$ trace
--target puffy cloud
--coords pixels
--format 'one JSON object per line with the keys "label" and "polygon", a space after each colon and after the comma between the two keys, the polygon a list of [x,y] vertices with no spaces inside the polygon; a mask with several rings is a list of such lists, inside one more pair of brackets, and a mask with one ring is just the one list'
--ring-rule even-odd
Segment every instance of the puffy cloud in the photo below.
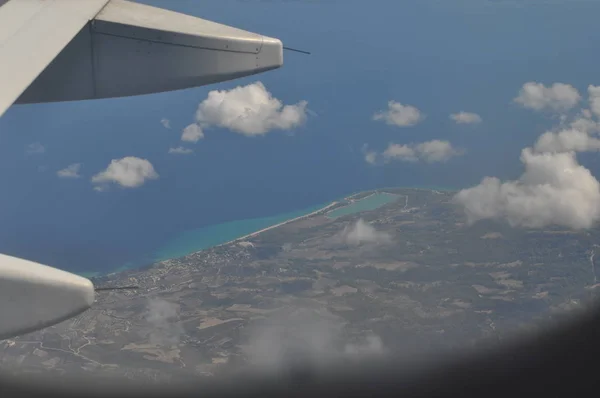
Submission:
{"label": "puffy cloud", "polygon": [[367,163],[372,164],[376,164],[378,157],[378,155],[376,151],[372,150],[369,149],[368,144],[364,144],[361,149],[362,153],[364,154],[364,158]]}
{"label": "puffy cloud", "polygon": [[172,303],[159,298],[153,298],[148,300],[147,311],[145,315],[145,319],[151,326],[148,338],[151,344],[168,347],[177,345],[185,332],[179,318],[178,312],[179,308],[178,304]]}
{"label": "puffy cloud", "polygon": [[370,164],[375,164],[377,160],[377,152],[373,151],[374,150],[370,150],[366,152],[365,153],[365,161]]}
{"label": "puffy cloud", "polygon": [[558,112],[566,111],[574,107],[580,101],[581,97],[577,89],[570,85],[562,83],[555,83],[549,87],[544,86],[542,83],[528,82],[522,86],[518,96],[513,100],[526,108],[537,110],[551,109]]}
{"label": "puffy cloud", "polygon": [[347,355],[352,356],[358,357],[364,359],[365,357],[378,356],[384,353],[384,346],[382,341],[380,337],[374,334],[370,334],[366,336],[364,343],[347,343],[344,350]]}
{"label": "puffy cloud", "polygon": [[266,319],[256,321],[243,329],[249,330],[248,343],[241,348],[254,369],[264,372],[286,373],[293,370],[319,370],[329,368],[341,359],[362,360],[378,356],[384,356],[387,350],[379,337],[371,333],[367,334],[364,342],[348,341],[343,329],[345,323],[344,319],[326,310],[320,309],[287,307],[284,311],[272,314]]}
{"label": "puffy cloud", "polygon": [[596,116],[600,116],[600,86],[596,86],[590,85],[588,87],[588,93],[589,99],[588,99],[590,106],[592,114],[593,112]]}
{"label": "puffy cloud", "polygon": [[378,121],[385,121],[388,125],[392,125],[400,127],[407,127],[415,125],[424,119],[424,117],[416,107],[409,105],[404,105],[398,102],[392,100],[388,102],[388,110],[378,112],[373,115],[373,120]]}
{"label": "puffy cloud", "polygon": [[41,154],[45,152],[46,148],[39,142],[35,142],[31,144],[26,148],[26,153],[29,154]]}
{"label": "puffy cloud", "polygon": [[463,206],[470,224],[483,219],[504,219],[512,226],[519,226],[537,228],[554,224],[575,229],[590,228],[600,217],[600,185],[588,169],[578,164],[574,152],[550,153],[535,153],[529,147],[522,151],[521,160],[525,167],[525,172],[518,180],[503,182],[494,177],[487,177],[477,186],[460,191],[454,198],[455,202]]}
{"label": "puffy cloud", "polygon": [[410,162],[414,162],[422,160],[428,163],[445,162],[454,157],[463,155],[466,152],[462,149],[454,148],[450,142],[439,140],[433,140],[416,144],[405,145],[391,143],[383,153],[383,156],[386,161],[395,160]]}
{"label": "puffy cloud", "polygon": [[557,132],[546,132],[540,136],[534,146],[534,150],[537,152],[567,152],[574,151],[578,152],[595,151],[600,150],[600,139],[592,137],[584,131],[573,129],[569,129]]}
{"label": "puffy cloud", "polygon": [[195,143],[199,141],[200,139],[204,138],[204,134],[201,128],[198,124],[192,123],[184,128],[182,134],[181,139],[182,141]]}
{"label": "puffy cloud", "polygon": [[[148,160],[130,156],[119,159],[113,159],[107,169],[97,174],[92,177],[92,183],[101,184],[115,183],[126,188],[135,188],[144,184],[147,180],[158,179],[159,175],[155,171],[153,166]],[[104,187],[96,187],[100,190],[104,190]]]}
{"label": "puffy cloud", "polygon": [[453,114],[450,115],[450,119],[454,120],[457,124],[472,124],[481,123],[482,119],[478,114],[474,113],[461,111],[461,112]]}
{"label": "puffy cloud", "polygon": [[343,243],[350,245],[359,245],[363,243],[372,243],[383,244],[391,242],[391,237],[388,233],[376,230],[374,227],[367,223],[361,218],[357,222],[350,226],[345,227],[340,236]]}
{"label": "puffy cloud", "polygon": [[574,119],[570,124],[571,129],[582,131],[588,133],[596,133],[600,132],[600,125],[592,119],[591,111],[585,109],[580,113],[582,114]]}
{"label": "puffy cloud", "polygon": [[[513,226],[536,228],[554,225],[575,229],[584,229],[593,227],[600,218],[600,184],[588,169],[578,163],[576,153],[581,152],[600,151],[600,140],[593,135],[600,131],[598,124],[592,119],[596,97],[600,96],[600,91],[590,85],[589,89],[591,110],[583,108],[569,124],[567,116],[561,117],[560,126],[556,131],[548,131],[541,135],[532,147],[523,149],[521,155],[521,161],[524,166],[524,172],[518,180],[502,182],[495,177],[485,177],[479,185],[460,191],[453,200],[464,208],[469,224],[484,219],[495,219],[504,220]],[[570,102],[564,99],[563,110],[578,102],[572,92],[570,96],[565,94],[562,98],[571,98]],[[569,93],[569,89],[562,87],[558,92]],[[550,106],[554,109],[562,109],[557,106]]]}
{"label": "puffy cloud", "polygon": [[196,120],[203,127],[215,126],[225,128],[238,133],[249,136],[263,135],[273,130],[289,130],[305,123],[307,101],[301,101],[294,105],[285,105],[278,99],[273,97],[261,82],[256,82],[245,86],[239,86],[230,90],[216,90],[210,91],[207,98],[199,104],[196,114]]}
{"label": "puffy cloud", "polygon": [[72,164],[65,168],[61,170],[57,171],[57,173],[58,177],[63,178],[80,178],[79,171],[81,167],[81,163],[74,163],[76,164]]}
{"label": "puffy cloud", "polygon": [[414,148],[408,145],[400,144],[390,143],[387,148],[383,153],[384,159],[387,161],[394,159],[394,160],[398,160],[410,162],[414,162],[418,161],[418,157],[416,152]]}
{"label": "puffy cloud", "polygon": [[415,148],[420,157],[429,163],[440,162],[447,162],[450,158],[464,154],[464,150],[454,148],[449,141],[435,140],[425,142],[418,144]]}
{"label": "puffy cloud", "polygon": [[170,154],[177,154],[184,155],[193,153],[193,150],[180,146],[176,148],[170,148],[168,152]]}
{"label": "puffy cloud", "polygon": [[169,129],[171,128],[170,124],[170,120],[166,118],[162,118],[160,122],[161,122],[161,123],[165,128]]}

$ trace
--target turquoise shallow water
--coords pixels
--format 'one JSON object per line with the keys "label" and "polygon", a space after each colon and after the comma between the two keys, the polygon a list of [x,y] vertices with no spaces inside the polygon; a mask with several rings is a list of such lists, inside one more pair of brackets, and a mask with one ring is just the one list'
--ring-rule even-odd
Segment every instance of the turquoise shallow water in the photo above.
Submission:
{"label": "turquoise shallow water", "polygon": [[[112,273],[140,267],[168,259],[181,257],[202,250],[216,246],[288,220],[312,213],[325,207],[332,202],[324,203],[309,208],[267,217],[234,221],[190,230],[180,234],[167,242],[145,258],[134,262],[130,262],[114,268],[107,273]],[[344,207],[328,212],[326,217],[335,218],[364,211],[373,210],[388,203],[398,200],[401,196],[388,193],[376,193]],[[90,272],[79,272],[78,274],[87,277],[100,276],[106,272]],[[423,187],[424,189],[453,190],[452,188],[430,187]],[[338,199],[340,203],[346,199]]]}
{"label": "turquoise shallow water", "polygon": [[179,257],[233,240],[260,230],[316,211],[325,207],[331,203],[317,205],[310,208],[268,217],[234,221],[187,231],[168,242],[152,254],[154,261],[162,261],[167,259]]}
{"label": "turquoise shallow water", "polygon": [[396,201],[401,196],[387,193],[376,193],[374,194],[354,202],[344,207],[339,208],[327,213],[327,217],[331,218],[335,218],[364,211],[368,211],[376,209],[388,203]]}

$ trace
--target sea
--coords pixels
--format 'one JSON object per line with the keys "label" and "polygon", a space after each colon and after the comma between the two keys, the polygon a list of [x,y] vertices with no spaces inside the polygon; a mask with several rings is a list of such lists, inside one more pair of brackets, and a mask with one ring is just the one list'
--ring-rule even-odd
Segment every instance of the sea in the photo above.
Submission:
{"label": "sea", "polygon": [[[329,206],[334,202],[347,203],[346,205],[325,213],[327,218],[336,218],[365,211],[370,211],[399,199],[401,196],[385,192],[379,192],[374,190],[372,194],[357,200],[348,201],[347,199],[363,192],[356,192],[338,199],[290,212],[266,217],[245,219],[201,227],[181,232],[153,251],[135,261],[132,261],[99,271],[95,270],[83,271],[74,271],[80,275],[90,278],[141,267],[166,260],[181,257],[235,240],[252,233],[314,212]],[[443,191],[452,191],[456,188],[440,187],[414,187],[422,189],[433,189]]]}

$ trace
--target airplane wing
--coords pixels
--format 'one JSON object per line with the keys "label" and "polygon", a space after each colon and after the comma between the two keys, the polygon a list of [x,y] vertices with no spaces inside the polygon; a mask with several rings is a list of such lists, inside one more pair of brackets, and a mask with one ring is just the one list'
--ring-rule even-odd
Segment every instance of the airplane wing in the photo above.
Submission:
{"label": "airplane wing", "polygon": [[65,320],[85,311],[93,304],[95,296],[94,286],[90,280],[61,270],[18,258],[0,254],[0,293],[2,297],[0,301],[0,339],[5,339],[47,327]]}
{"label": "airplane wing", "polygon": [[[283,63],[282,44],[279,40],[179,13],[123,0],[0,0],[0,116],[13,104],[65,101],[128,96],[161,92],[205,85],[255,74],[280,67]],[[88,309],[94,301],[94,285],[87,279],[55,268],[0,254],[0,339],[5,339],[52,325],[72,317]]]}
{"label": "airplane wing", "polygon": [[13,104],[63,101],[118,97],[146,94],[195,87],[251,75],[278,68],[283,64],[282,44],[279,40],[184,14],[123,0],[0,0],[0,116]]}

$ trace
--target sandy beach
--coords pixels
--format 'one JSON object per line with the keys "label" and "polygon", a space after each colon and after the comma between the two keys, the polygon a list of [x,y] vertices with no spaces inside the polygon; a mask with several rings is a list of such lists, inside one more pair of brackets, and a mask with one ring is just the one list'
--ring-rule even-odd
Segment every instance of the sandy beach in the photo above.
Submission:
{"label": "sandy beach", "polygon": [[325,212],[332,207],[340,203],[335,201],[330,204],[320,209],[305,215],[301,216],[291,219],[285,221],[265,228],[235,239],[216,246],[215,247],[223,246],[245,240],[256,236],[262,233],[267,231],[284,225],[293,222],[309,217],[316,215],[322,212]]}

